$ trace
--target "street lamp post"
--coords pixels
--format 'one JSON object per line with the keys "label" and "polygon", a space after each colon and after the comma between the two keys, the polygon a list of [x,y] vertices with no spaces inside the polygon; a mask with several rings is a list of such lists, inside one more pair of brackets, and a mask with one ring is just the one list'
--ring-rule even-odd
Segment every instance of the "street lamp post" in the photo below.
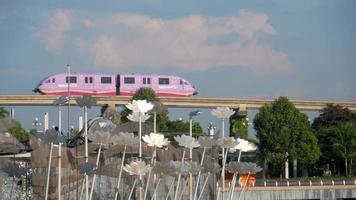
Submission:
{"label": "street lamp post", "polygon": [[70,82],[71,84],[70,69],[71,65],[69,64],[67,64],[67,88],[68,92],[67,90],[68,94],[68,130],[67,137],[69,140],[71,131],[70,126],[70,100],[71,96],[70,91]]}
{"label": "street lamp post", "polygon": [[38,127],[42,125],[41,121],[40,123],[38,117],[36,117],[32,123],[32,126],[36,127],[35,128],[36,133],[38,133]]}
{"label": "street lamp post", "polygon": [[[189,121],[190,127],[189,134],[190,132],[190,137],[192,137],[192,125],[193,117],[197,116],[202,113],[201,112],[200,110],[195,110],[197,111],[193,111],[189,113]],[[193,198],[193,182],[192,173],[189,173],[189,199],[192,200]],[[192,160],[192,147],[190,147],[189,155],[190,163]]]}

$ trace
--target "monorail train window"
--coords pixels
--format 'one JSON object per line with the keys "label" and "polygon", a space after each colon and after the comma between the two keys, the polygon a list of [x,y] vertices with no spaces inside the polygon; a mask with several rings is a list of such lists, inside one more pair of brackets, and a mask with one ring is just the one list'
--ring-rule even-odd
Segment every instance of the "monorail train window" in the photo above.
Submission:
{"label": "monorail train window", "polygon": [[46,80],[45,84],[46,83],[50,83],[50,79]]}
{"label": "monorail train window", "polygon": [[180,85],[183,85],[183,81],[181,79],[180,81]]}
{"label": "monorail train window", "polygon": [[55,83],[55,78],[52,78],[52,83]]}
{"label": "monorail train window", "polygon": [[[77,83],[77,77],[75,76],[70,76],[70,83]],[[68,83],[68,76],[66,76],[66,83]]]}
{"label": "monorail train window", "polygon": [[85,83],[93,83],[93,77],[85,77]]}
{"label": "monorail train window", "polygon": [[159,84],[162,85],[169,85],[169,78],[159,78]]}
{"label": "monorail train window", "polygon": [[133,77],[124,77],[124,83],[127,84],[135,84],[135,78]]}
{"label": "monorail train window", "polygon": [[110,77],[101,77],[101,83],[106,84],[111,84],[112,82],[112,78]]}
{"label": "monorail train window", "polygon": [[147,84],[151,84],[151,78],[147,78]]}
{"label": "monorail train window", "polygon": [[146,78],[143,78],[143,84],[146,84]]}

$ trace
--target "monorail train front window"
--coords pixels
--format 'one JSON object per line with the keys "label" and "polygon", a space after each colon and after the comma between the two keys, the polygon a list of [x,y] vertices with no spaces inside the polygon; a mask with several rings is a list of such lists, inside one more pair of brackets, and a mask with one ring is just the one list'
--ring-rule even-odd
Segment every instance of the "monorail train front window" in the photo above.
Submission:
{"label": "monorail train front window", "polygon": [[124,79],[124,83],[127,84],[135,84],[135,78],[133,77],[125,77]]}
{"label": "monorail train front window", "polygon": [[101,77],[101,83],[104,84],[111,84],[112,82],[112,78],[110,77]]}
{"label": "monorail train front window", "polygon": [[159,78],[159,84],[162,85],[169,85],[169,78]]}
{"label": "monorail train front window", "polygon": [[49,79],[44,82],[46,83],[50,83],[50,79]]}
{"label": "monorail train front window", "polygon": [[[70,76],[70,83],[77,83],[77,77],[75,76]],[[68,76],[66,76],[66,83],[68,83]]]}

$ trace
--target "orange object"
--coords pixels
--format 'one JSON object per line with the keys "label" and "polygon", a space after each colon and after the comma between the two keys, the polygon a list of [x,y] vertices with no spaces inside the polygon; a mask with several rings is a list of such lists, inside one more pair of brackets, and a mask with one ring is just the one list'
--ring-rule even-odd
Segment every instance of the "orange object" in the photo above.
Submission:
{"label": "orange object", "polygon": [[[254,185],[256,181],[255,174],[242,174],[240,175],[241,187],[244,187],[245,185],[247,186],[252,186]],[[247,179],[248,177],[248,181]],[[247,182],[247,185],[246,184]]]}

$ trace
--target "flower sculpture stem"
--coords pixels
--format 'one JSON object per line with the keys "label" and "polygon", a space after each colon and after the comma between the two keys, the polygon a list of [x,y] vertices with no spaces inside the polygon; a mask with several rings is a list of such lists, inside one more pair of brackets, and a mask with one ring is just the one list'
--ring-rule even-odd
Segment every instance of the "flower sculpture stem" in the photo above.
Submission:
{"label": "flower sculpture stem", "polygon": [[[87,164],[88,160],[88,140],[87,123],[87,115],[88,111],[87,110],[87,106],[84,106],[84,121],[85,137],[85,161]],[[88,200],[89,196],[89,177],[85,172],[85,199]]]}
{"label": "flower sculpture stem", "polygon": [[185,191],[186,186],[189,180],[190,179],[187,179],[183,181],[183,184],[181,194],[179,196],[178,200],[181,200]]}
{"label": "flower sculpture stem", "polygon": [[[195,200],[196,198],[197,193],[200,180],[201,174],[201,170],[199,170],[196,183],[195,190],[193,198]],[[204,165],[203,164],[206,151],[206,150],[205,146],[203,149],[202,158],[201,156],[200,166]]]}
{"label": "flower sculpture stem", "polygon": [[[91,188],[90,193],[89,199],[92,200],[92,196],[94,189],[95,182],[96,178],[96,172],[93,176]],[[102,147],[102,143],[101,145],[100,143],[97,157],[96,164],[96,169],[98,168],[100,156]]]}
{"label": "flower sculpture stem", "polygon": [[[177,185],[175,193],[174,200],[177,200],[178,193],[180,184],[181,176],[181,172],[179,172],[178,176]],[[182,167],[184,163],[185,154],[186,152],[184,148],[182,156],[182,161],[181,161],[182,163]]]}
{"label": "flower sculpture stem", "polygon": [[153,193],[152,196],[151,200],[155,199],[155,196],[161,180],[161,178],[159,178],[156,185]]}
{"label": "flower sculpture stem", "polygon": [[[225,185],[225,168],[227,157],[228,150],[227,148],[224,156],[223,154],[222,172],[221,170],[222,185],[222,196],[224,200]],[[224,148],[223,149],[224,151]]]}
{"label": "flower sculpture stem", "polygon": [[134,182],[129,195],[128,200],[131,200],[131,197],[133,193],[133,191],[137,182],[138,178],[137,177],[134,181]]}
{"label": "flower sculpture stem", "polygon": [[119,192],[121,178],[124,164],[125,157],[126,153],[127,146],[125,143],[124,148],[124,149],[122,157],[121,164],[120,168],[118,181],[115,195],[115,200],[117,199]]}
{"label": "flower sculpture stem", "polygon": [[170,193],[170,192],[172,189],[174,185],[175,181],[175,177],[174,176],[171,184],[167,193],[167,196],[166,196],[165,200],[168,200]]}
{"label": "flower sculpture stem", "polygon": [[230,198],[228,199],[232,200],[233,198],[233,194],[235,193],[233,193],[235,186],[237,175],[237,173],[234,173],[233,176],[232,183],[231,181],[230,194]]}
{"label": "flower sculpture stem", "polygon": [[247,176],[246,181],[239,196],[239,199],[237,200],[240,200],[243,194],[244,190],[245,189],[247,184],[248,184],[248,180],[250,175],[250,171]]}
{"label": "flower sculpture stem", "polygon": [[[146,185],[144,193],[144,198],[142,199],[146,199],[147,194],[150,180],[152,169],[151,169],[148,174],[146,182]],[[156,156],[156,147],[155,145],[152,155],[151,160],[151,164],[153,164]]]}
{"label": "flower sculpture stem", "polygon": [[141,161],[142,157],[142,124],[141,111],[139,114],[139,158]]}
{"label": "flower sculpture stem", "polygon": [[206,179],[204,182],[202,189],[198,198],[198,200],[200,200],[204,191],[205,188],[207,184],[208,180],[210,176],[210,172],[208,172]]}

